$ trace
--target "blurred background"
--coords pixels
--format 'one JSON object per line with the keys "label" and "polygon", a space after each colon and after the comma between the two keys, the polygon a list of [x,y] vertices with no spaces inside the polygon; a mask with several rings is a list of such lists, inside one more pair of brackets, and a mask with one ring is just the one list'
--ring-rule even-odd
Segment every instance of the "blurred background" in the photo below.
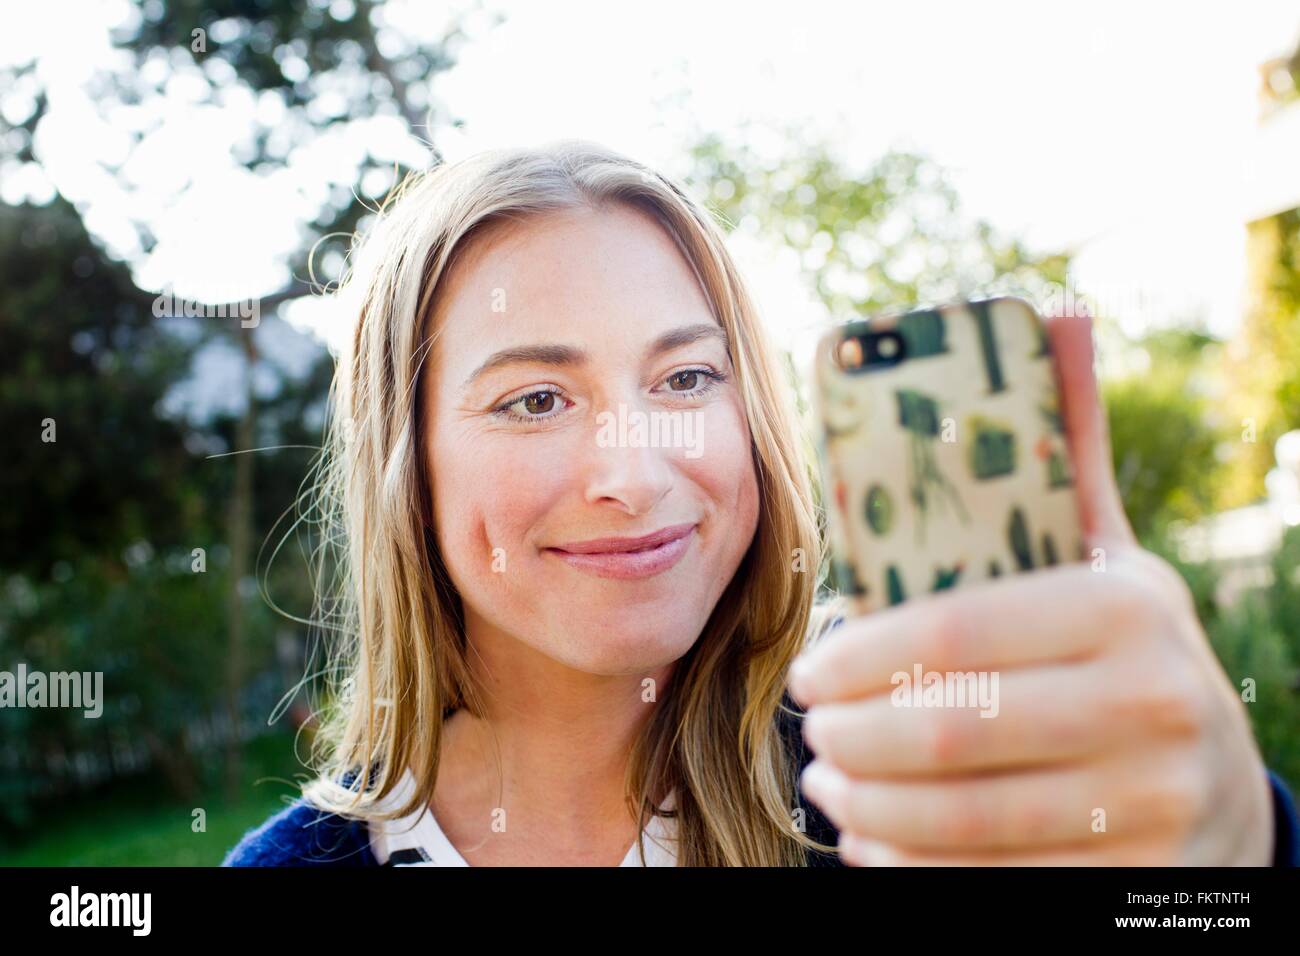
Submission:
{"label": "blurred background", "polygon": [[[0,708],[0,863],[215,865],[239,836],[295,794],[313,733],[309,689],[322,658],[309,619],[312,529],[297,507],[319,445],[340,317],[328,297],[344,268],[349,239],[401,175],[489,147],[579,136],[608,144],[683,180],[719,217],[803,395],[811,343],[833,320],[960,295],[1015,291],[1042,305],[1083,303],[1096,318],[1117,472],[1134,528],[1187,575],[1213,643],[1233,683],[1254,682],[1250,711],[1266,761],[1300,793],[1300,130],[1300,12],[1291,0],[1228,4],[1011,3],[717,4],[368,2],[364,0],[90,0],[10,7],[0,44],[0,670],[103,672],[103,715],[54,708]],[[257,303],[257,322],[157,306],[158,302]]]}

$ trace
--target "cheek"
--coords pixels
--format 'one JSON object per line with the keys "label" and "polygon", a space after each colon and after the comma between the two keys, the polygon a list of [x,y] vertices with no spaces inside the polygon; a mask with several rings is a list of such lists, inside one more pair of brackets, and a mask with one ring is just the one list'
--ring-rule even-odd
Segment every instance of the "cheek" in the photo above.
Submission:
{"label": "cheek", "polygon": [[474,583],[490,577],[501,584],[501,563],[522,555],[526,537],[563,494],[565,485],[563,456],[543,442],[498,439],[484,434],[453,436],[436,432],[431,450],[434,517],[439,545],[452,579],[464,595],[477,590]]}
{"label": "cheek", "polygon": [[708,498],[716,519],[717,532],[726,539],[727,551],[735,553],[736,563],[748,547],[756,529],[759,503],[758,483],[748,427],[737,401],[710,410],[702,422],[699,458],[683,460],[683,472]]}

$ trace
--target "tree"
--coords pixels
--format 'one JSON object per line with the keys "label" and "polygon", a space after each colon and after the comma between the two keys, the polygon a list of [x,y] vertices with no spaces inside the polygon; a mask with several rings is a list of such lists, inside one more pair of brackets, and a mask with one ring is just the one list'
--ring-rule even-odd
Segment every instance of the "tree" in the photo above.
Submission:
{"label": "tree", "polygon": [[1283,433],[1300,426],[1300,209],[1292,209],[1248,224],[1249,301],[1240,336],[1229,355],[1228,370],[1231,386],[1227,401],[1239,438],[1232,445],[1232,465],[1222,498],[1224,508],[1256,501],[1264,495],[1264,476],[1274,464],[1274,443]]}
{"label": "tree", "polygon": [[[8,601],[0,612],[0,656],[51,670],[104,671],[113,705],[99,724],[41,711],[4,711],[0,764],[21,769],[13,814],[35,795],[67,785],[57,754],[112,752],[116,732],[147,745],[173,791],[186,796],[209,781],[191,758],[191,724],[222,703],[234,732],[227,751],[228,781],[238,772],[239,723],[247,718],[249,680],[270,666],[274,622],[250,583],[259,571],[288,613],[308,614],[310,595],[303,569],[255,565],[255,544],[284,529],[318,444],[332,362],[324,349],[273,316],[280,303],[328,285],[342,270],[348,238],[395,179],[441,158],[433,142],[437,129],[460,124],[430,90],[467,36],[455,22],[440,37],[417,39],[393,27],[390,9],[369,0],[301,5],[281,0],[147,0],[132,4],[113,38],[124,57],[98,66],[87,90],[89,106],[129,140],[120,158],[105,164],[126,209],[142,208],[127,163],[165,129],[161,105],[175,83],[189,84],[196,110],[242,98],[258,105],[243,136],[223,145],[253,177],[292,170],[297,151],[360,139],[347,178],[300,183],[316,205],[301,227],[301,243],[283,264],[283,284],[261,298],[262,322],[256,329],[154,317],[152,296],[133,281],[159,241],[154,222],[142,212],[130,220],[139,241],[125,254],[81,223],[95,200],[0,208],[0,325],[7,335],[0,376],[5,401],[0,415],[10,447],[2,488],[19,507],[5,508],[0,560]],[[51,107],[34,60],[0,71],[8,100],[0,126],[0,164],[13,171],[46,163],[38,133]],[[371,148],[377,124],[399,131],[415,148],[396,157]],[[213,373],[225,379],[221,404],[189,400]],[[58,443],[40,441],[44,420],[55,420]],[[190,556],[203,548],[207,570],[195,573]],[[274,345],[306,361],[277,363]],[[187,152],[169,158],[188,175]],[[252,447],[285,449],[250,455]]]}
{"label": "tree", "polygon": [[1108,417],[1114,469],[1130,522],[1140,538],[1147,539],[1163,530],[1170,521],[1199,519],[1214,509],[1224,470],[1218,454],[1231,434],[1213,413],[1214,385],[1211,371],[1221,351],[1221,344],[1201,331],[1178,329],[1154,331],[1129,344],[1128,349],[1144,358],[1136,370],[1104,381],[1102,387]]}
{"label": "tree", "polygon": [[1068,253],[1037,254],[999,233],[986,222],[963,216],[957,194],[940,166],[920,154],[890,151],[863,170],[848,169],[825,142],[804,143],[793,130],[786,138],[800,146],[776,161],[759,158],[746,144],[728,142],[706,135],[693,150],[694,169],[689,178],[728,225],[797,251],[808,282],[832,316],[848,317],[994,291],[1042,292],[1050,282],[1064,283]]}

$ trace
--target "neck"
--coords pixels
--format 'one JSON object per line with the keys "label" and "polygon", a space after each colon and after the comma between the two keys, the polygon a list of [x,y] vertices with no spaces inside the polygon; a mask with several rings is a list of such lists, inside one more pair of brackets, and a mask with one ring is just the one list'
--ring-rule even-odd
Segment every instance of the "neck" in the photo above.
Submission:
{"label": "neck", "polygon": [[[529,850],[549,855],[619,857],[631,844],[640,827],[626,807],[624,783],[631,746],[658,704],[645,700],[645,679],[652,679],[656,699],[662,700],[672,674],[673,662],[635,673],[612,675],[593,674],[567,666],[479,620],[466,621],[471,664],[484,698],[481,716],[460,709],[447,720],[433,808],[443,830],[472,865],[476,851],[485,859],[527,859]],[[505,832],[492,831],[493,812],[505,810]]]}

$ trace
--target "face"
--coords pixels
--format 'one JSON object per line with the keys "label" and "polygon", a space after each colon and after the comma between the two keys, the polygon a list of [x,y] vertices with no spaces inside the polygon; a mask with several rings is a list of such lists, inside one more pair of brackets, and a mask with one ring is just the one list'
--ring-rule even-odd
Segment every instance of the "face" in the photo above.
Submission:
{"label": "face", "polygon": [[426,443],[437,541],[453,582],[462,597],[470,640],[509,639],[572,669],[600,675],[637,675],[679,659],[694,643],[753,539],[757,524],[758,488],[748,429],[723,332],[686,260],[653,217],[616,203],[605,208],[548,213],[480,234],[450,275],[433,319],[437,336],[424,368]]}

